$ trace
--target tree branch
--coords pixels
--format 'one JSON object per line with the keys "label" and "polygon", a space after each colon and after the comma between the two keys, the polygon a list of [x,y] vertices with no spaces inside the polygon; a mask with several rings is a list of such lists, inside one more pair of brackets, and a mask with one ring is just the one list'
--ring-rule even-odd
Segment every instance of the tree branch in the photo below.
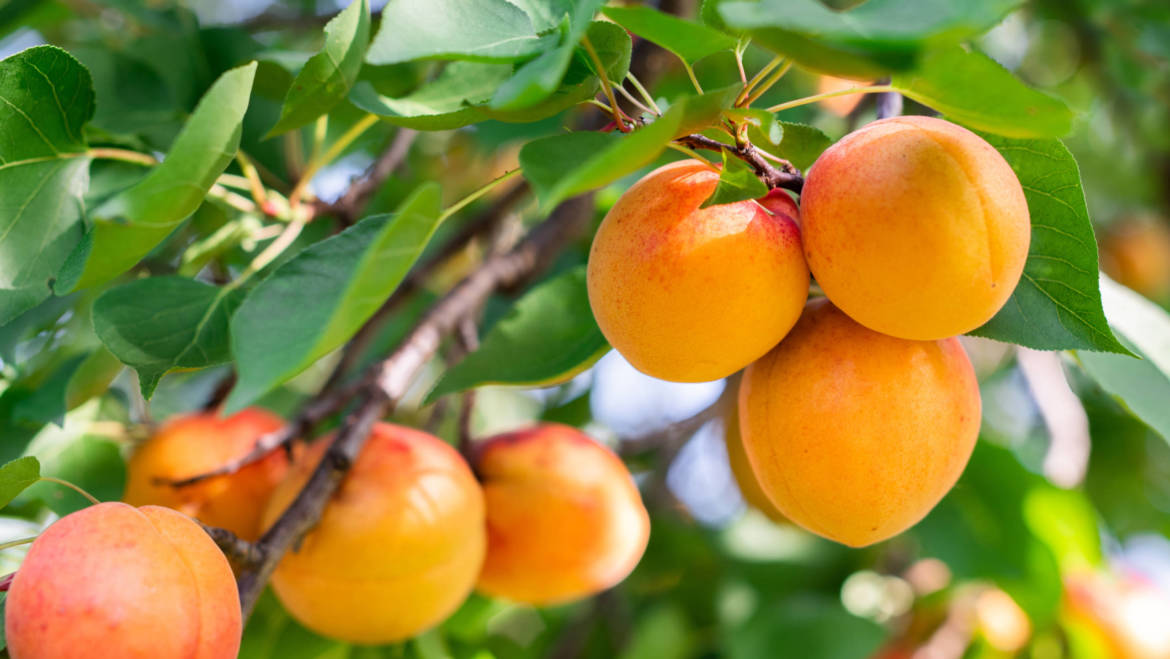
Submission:
{"label": "tree branch", "polygon": [[[532,230],[527,237],[506,253],[492,257],[458,284],[430,309],[389,357],[371,367],[362,381],[361,402],[345,421],[302,490],[281,516],[254,546],[254,553],[243,553],[253,560],[243,563],[237,577],[242,607],[246,617],[282,556],[318,522],[327,504],[363,447],[373,425],[400,400],[421,368],[435,355],[443,338],[454,331],[471,310],[478,308],[494,290],[514,286],[547,265],[556,252],[583,229],[591,216],[592,202],[590,195],[584,195],[563,204],[544,222]],[[241,548],[231,543],[234,551]]]}
{"label": "tree branch", "polygon": [[745,162],[752,167],[756,174],[770,189],[783,188],[799,193],[803,186],[804,180],[799,171],[787,163],[778,168],[767,161],[753,145],[747,144],[741,146],[726,144],[699,134],[691,134],[676,139],[675,142],[693,149],[702,149],[728,152]]}
{"label": "tree branch", "polygon": [[414,129],[400,128],[389,145],[370,167],[362,178],[352,183],[344,195],[334,202],[318,208],[318,212],[324,212],[334,215],[346,226],[351,225],[359,218],[362,211],[378,189],[404,161],[418,134]]}

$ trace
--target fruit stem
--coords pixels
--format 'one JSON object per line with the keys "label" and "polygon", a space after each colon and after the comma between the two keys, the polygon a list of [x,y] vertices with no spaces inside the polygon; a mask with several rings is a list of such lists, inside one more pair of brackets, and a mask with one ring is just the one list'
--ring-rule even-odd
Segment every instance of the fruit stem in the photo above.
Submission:
{"label": "fruit stem", "polygon": [[603,91],[609,103],[615,121],[621,133],[629,132],[630,128],[626,125],[625,118],[615,97],[612,85],[605,70],[604,66],[589,38],[587,36],[582,39],[582,44],[585,48],[593,64],[602,85]]}
{"label": "fruit stem", "polygon": [[289,203],[292,208],[298,207],[305,190],[317,172],[325,165],[331,162],[338,156],[369,128],[378,123],[379,119],[378,115],[368,114],[352,126],[327,149],[321,154],[314,154],[310,159],[289,196]]}
{"label": "fruit stem", "polygon": [[[49,482],[64,486],[73,490],[88,500],[93,504],[99,504],[102,502],[80,487],[70,482],[53,477],[45,476],[41,476],[38,480],[42,482]],[[1,544],[0,548],[4,548]]]}
{"label": "fruit stem", "polygon": [[705,93],[696,76],[692,67],[684,60],[680,56],[680,60],[692,84],[698,93],[703,94]]}
{"label": "fruit stem", "polygon": [[37,536],[34,536],[10,541],[2,543],[0,543],[0,551],[31,543],[37,539]]}
{"label": "fruit stem", "polygon": [[895,87],[888,85],[869,86],[855,87],[847,89],[819,94],[789,101],[767,108],[766,111],[776,113],[788,109],[804,105],[821,101],[826,99],[855,93],[860,94],[894,92],[899,91]]}
{"label": "fruit stem", "polygon": [[632,72],[627,72],[627,78],[639,93],[648,105],[653,109],[655,114],[661,116],[662,112],[661,110],[647,90]]}
{"label": "fruit stem", "polygon": [[241,151],[237,151],[236,158],[256,204],[263,208],[267,199],[266,190],[260,178],[258,171],[252,163],[251,159]]}
{"label": "fruit stem", "polygon": [[776,56],[767,64],[749,81],[745,82],[743,89],[737,98],[735,105],[739,107],[756,86],[774,69],[784,61],[784,56]]}

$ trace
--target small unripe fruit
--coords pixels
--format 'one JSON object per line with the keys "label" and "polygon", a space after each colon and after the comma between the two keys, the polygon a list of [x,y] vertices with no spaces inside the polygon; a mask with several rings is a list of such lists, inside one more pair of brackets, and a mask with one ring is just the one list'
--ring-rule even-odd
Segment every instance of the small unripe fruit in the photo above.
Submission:
{"label": "small unripe fruit", "polygon": [[[378,422],[320,521],[297,548],[285,555],[270,582],[281,602],[293,617],[319,634],[355,643],[380,645],[411,637],[442,621],[462,603],[473,587],[483,561],[485,542],[483,494],[465,461],[453,447],[425,432]],[[327,448],[328,441],[315,444],[295,465],[289,477],[274,493],[264,517],[266,527],[275,521],[300,491]]]}
{"label": "small unripe fruit", "polygon": [[656,378],[682,382],[712,381],[738,371],[779,342],[795,322],[807,297],[809,277],[801,250],[799,229],[790,218],[772,215],[753,199],[699,209],[715,188],[720,174],[704,163],[688,160],[668,164],[646,175],[623,194],[602,223],[593,242],[588,265],[588,293],[594,316],[607,339],[635,368]]}
{"label": "small unripe fruit", "polygon": [[262,435],[279,429],[285,424],[281,418],[258,408],[249,408],[225,418],[211,411],[184,415],[171,419],[135,451],[128,464],[126,489],[122,500],[132,505],[160,505],[178,510],[209,525],[224,528],[249,541],[260,536],[260,518],[271,492],[287,473],[288,461],[284,450],[278,450],[230,475],[219,476],[178,488],[168,483],[209,472],[249,453]]}
{"label": "small unripe fruit", "polygon": [[554,604],[590,596],[619,583],[634,569],[646,547],[649,534],[649,519],[637,489],[625,465],[614,453],[573,428],[551,423],[490,438],[478,447],[477,470],[482,477],[487,509],[488,552],[477,588],[486,594],[536,605]]}
{"label": "small unripe fruit", "polygon": [[744,446],[754,472],[768,498],[785,517],[815,533],[850,546],[864,546],[894,536],[922,519],[955,483],[971,455],[980,425],[981,401],[973,369],[957,338],[921,342],[895,338],[864,328],[823,299],[811,302],[787,339],[745,371],[740,390],[739,411]]}
{"label": "small unripe fruit", "polygon": [[962,127],[932,117],[908,116],[876,121],[849,135],[823,153],[811,169],[801,197],[801,230],[809,267],[826,296],[845,313],[868,328],[900,338],[923,340],[941,339],[971,331],[989,321],[1009,299],[1022,274],[1029,247],[1031,229],[1027,204],[1019,181],[1004,158],[982,138]]}
{"label": "small unripe fruit", "polygon": [[154,506],[135,507],[110,501],[67,515],[50,526],[33,544],[12,583],[6,601],[5,629],[9,652],[14,659],[88,659],[99,656],[123,659],[231,659],[238,653],[242,626],[236,582],[226,558],[199,526],[175,510]]}

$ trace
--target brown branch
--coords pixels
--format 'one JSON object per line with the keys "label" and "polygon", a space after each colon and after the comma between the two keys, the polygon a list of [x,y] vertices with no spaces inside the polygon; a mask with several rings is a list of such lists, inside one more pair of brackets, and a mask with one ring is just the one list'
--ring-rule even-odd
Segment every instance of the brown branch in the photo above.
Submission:
{"label": "brown branch", "polygon": [[444,336],[451,334],[473,309],[479,308],[493,291],[515,285],[547,265],[556,252],[585,227],[591,215],[592,201],[589,194],[564,203],[544,222],[532,230],[527,237],[506,253],[492,257],[458,284],[430,308],[391,355],[369,369],[363,379],[362,398],[357,408],[345,421],[302,490],[281,516],[254,546],[253,560],[241,566],[237,576],[242,608],[248,614],[282,556],[318,522],[330,498],[361,451],[373,425],[401,399],[420,370],[436,353]]}
{"label": "brown branch", "polygon": [[771,189],[782,188],[799,193],[803,186],[804,180],[799,171],[786,163],[779,168],[768,162],[752,144],[740,146],[729,144],[698,134],[691,134],[676,139],[675,142],[693,149],[702,149],[727,152],[742,160],[752,167],[758,177]]}
{"label": "brown branch", "polygon": [[[473,441],[471,426],[476,397],[475,389],[469,389],[462,394],[458,420],[458,447],[461,454],[466,458],[470,458]],[[478,331],[475,321],[469,315],[460,325],[458,331],[458,341],[465,356],[477,350],[479,344]]]}
{"label": "brown branch", "polygon": [[710,421],[722,416],[726,407],[732,403],[737,388],[729,383],[717,400],[707,407],[691,416],[641,436],[622,439],[619,448],[619,454],[624,457],[634,457],[657,449],[678,449],[703,426]]}
{"label": "brown branch", "polygon": [[361,178],[351,184],[347,191],[335,202],[318,208],[318,212],[324,212],[334,215],[346,226],[351,225],[359,218],[362,211],[379,188],[404,161],[418,134],[414,129],[400,128],[389,145]]}
{"label": "brown branch", "polygon": [[221,528],[207,525],[195,520],[220,548],[228,559],[233,565],[240,566],[250,565],[262,559],[258,547],[254,544],[238,537],[231,531]]}

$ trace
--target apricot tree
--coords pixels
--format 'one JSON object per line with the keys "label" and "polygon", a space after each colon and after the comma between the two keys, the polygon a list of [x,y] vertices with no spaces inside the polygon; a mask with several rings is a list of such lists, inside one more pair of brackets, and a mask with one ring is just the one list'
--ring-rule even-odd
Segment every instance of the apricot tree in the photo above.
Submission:
{"label": "apricot tree", "polygon": [[[0,446],[0,521],[7,652],[14,657],[621,656],[862,657],[1034,651],[1033,656],[1170,656],[1163,624],[1170,595],[1113,566],[1107,549],[1138,532],[1170,533],[1164,517],[1170,390],[1170,318],[1155,299],[1170,291],[1158,175],[1170,179],[1167,97],[1170,51],[1141,25],[1170,26],[1158,6],[1071,8],[1049,0],[758,0],[389,0],[354,0],[330,16],[311,3],[77,3],[31,1],[0,7]],[[1134,166],[1101,145],[1103,123],[1149,157]],[[1106,230],[1101,263],[1094,232],[1111,215],[1142,218],[1142,239],[1122,221]],[[642,419],[683,407],[648,427],[625,428],[604,402]]]}

